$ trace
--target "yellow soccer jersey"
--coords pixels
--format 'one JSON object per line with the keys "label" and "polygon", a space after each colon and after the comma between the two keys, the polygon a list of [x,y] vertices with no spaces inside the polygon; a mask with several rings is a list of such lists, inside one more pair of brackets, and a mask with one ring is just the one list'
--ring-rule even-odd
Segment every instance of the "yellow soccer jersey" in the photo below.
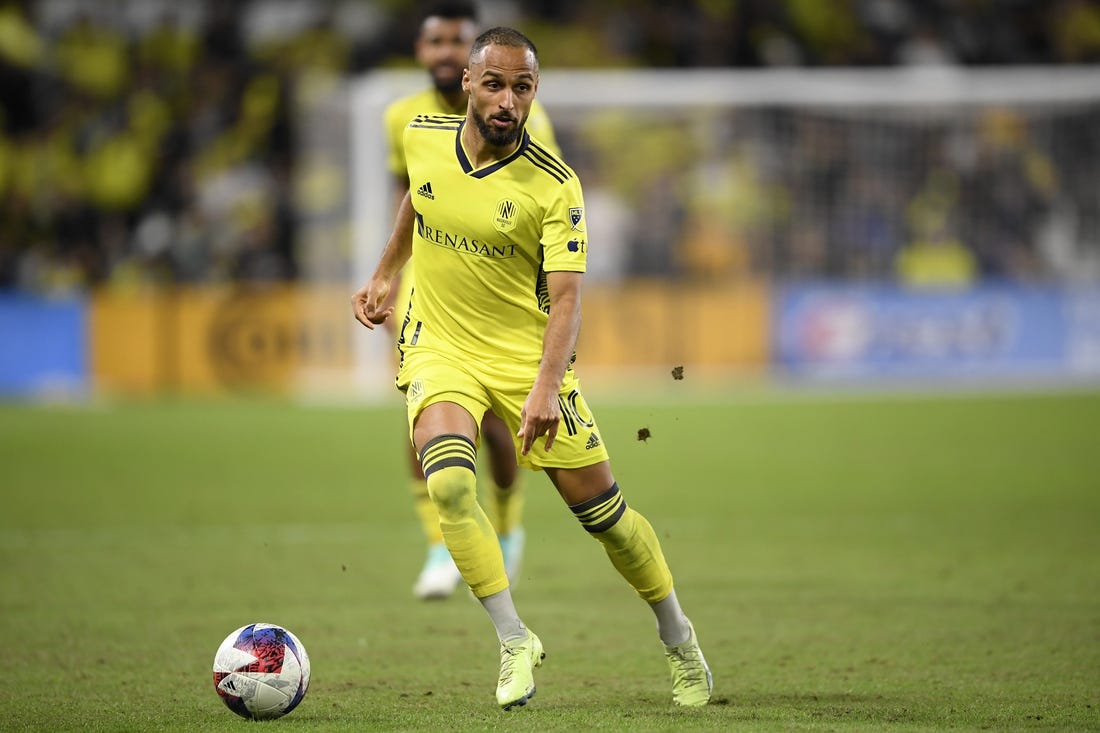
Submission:
{"label": "yellow soccer jersey", "polygon": [[415,287],[399,338],[399,349],[431,348],[518,378],[533,378],[541,358],[543,336],[548,319],[549,303],[545,272],[557,271],[585,272],[587,247],[582,190],[574,171],[543,145],[525,132],[518,148],[508,158],[474,170],[460,141],[465,117],[446,115],[419,115],[407,126],[404,139],[408,158],[411,201],[415,211],[412,257],[416,267]]}
{"label": "yellow soccer jersey", "polygon": [[[421,92],[396,100],[387,107],[384,113],[384,124],[387,147],[387,167],[396,177],[403,178],[407,175],[407,165],[403,139],[405,128],[414,117],[419,114],[431,115],[446,114],[465,115],[467,107],[465,100],[458,108],[451,108],[435,88],[429,88]],[[537,100],[533,103],[525,129],[545,146],[555,153],[559,152],[550,120],[543,106]]]}
{"label": "yellow soccer jersey", "polygon": [[[387,151],[387,168],[396,178],[407,179],[407,166],[404,145],[404,132],[410,121],[418,114],[434,115],[445,114],[465,115],[467,104],[464,100],[457,108],[452,108],[435,88],[430,87],[422,91],[402,98],[389,104],[384,113],[384,123]],[[541,104],[537,100],[533,103],[525,128],[531,135],[554,153],[560,154],[549,117]],[[402,271],[395,303],[398,316],[404,312],[413,286],[414,269],[411,260]]]}

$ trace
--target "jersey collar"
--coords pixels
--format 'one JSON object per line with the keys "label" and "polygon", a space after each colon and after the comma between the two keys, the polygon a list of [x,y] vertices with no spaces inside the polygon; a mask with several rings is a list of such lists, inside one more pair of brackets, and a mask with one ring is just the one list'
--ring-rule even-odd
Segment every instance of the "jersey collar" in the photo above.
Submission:
{"label": "jersey collar", "polygon": [[508,156],[484,168],[475,171],[462,146],[461,139],[466,120],[462,120],[456,133],[455,144],[456,155],[464,173],[476,178],[483,178],[500,169],[524,153],[530,143],[530,137],[524,128],[521,140],[515,151]]}

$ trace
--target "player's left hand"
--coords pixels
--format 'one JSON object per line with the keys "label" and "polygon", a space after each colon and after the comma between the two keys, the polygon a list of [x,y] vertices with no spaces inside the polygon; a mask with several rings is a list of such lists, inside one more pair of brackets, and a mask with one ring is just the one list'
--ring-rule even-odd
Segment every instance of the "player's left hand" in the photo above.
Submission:
{"label": "player's left hand", "polygon": [[384,323],[394,312],[394,306],[382,307],[390,288],[390,283],[388,279],[374,277],[352,296],[352,303],[354,316],[358,321],[369,329],[373,330],[375,326]]}
{"label": "player's left hand", "polygon": [[527,398],[521,411],[521,426],[516,436],[522,438],[521,455],[528,454],[536,438],[546,434],[545,450],[550,451],[557,435],[561,414],[556,390],[541,389],[536,385]]}

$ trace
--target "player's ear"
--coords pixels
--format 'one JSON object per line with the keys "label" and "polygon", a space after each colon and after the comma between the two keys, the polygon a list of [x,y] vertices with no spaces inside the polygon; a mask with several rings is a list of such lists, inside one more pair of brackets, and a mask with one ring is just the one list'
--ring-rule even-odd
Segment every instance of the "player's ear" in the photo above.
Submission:
{"label": "player's ear", "polygon": [[468,68],[463,69],[462,84],[462,90],[467,93],[469,93],[471,89],[471,85],[470,72]]}

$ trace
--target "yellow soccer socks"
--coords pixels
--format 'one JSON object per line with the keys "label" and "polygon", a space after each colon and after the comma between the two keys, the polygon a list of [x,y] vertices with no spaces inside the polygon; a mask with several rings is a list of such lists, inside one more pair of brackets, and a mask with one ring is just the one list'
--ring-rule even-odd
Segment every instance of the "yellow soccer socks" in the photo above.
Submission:
{"label": "yellow soccer socks", "polygon": [[433,439],[424,446],[420,454],[428,490],[439,516],[439,525],[443,539],[464,579],[477,597],[481,598],[506,589],[508,582],[496,534],[487,516],[477,501],[476,468],[476,448],[473,442],[464,436],[452,434],[444,434]]}
{"label": "yellow soccer socks", "polygon": [[429,546],[441,543],[443,539],[439,525],[439,518],[438,513],[429,493],[426,479],[415,479],[410,482],[410,493],[413,499],[414,508]]}
{"label": "yellow soccer socks", "polygon": [[672,576],[653,528],[643,516],[627,506],[616,483],[607,491],[587,501],[570,507],[584,528],[602,544],[613,565],[643,599],[650,603],[661,601],[671,593],[673,585]]}
{"label": "yellow soccer socks", "polygon": [[493,481],[489,481],[489,492],[490,498],[489,507],[491,520],[494,528],[501,537],[507,535],[514,529],[521,526],[522,517],[525,500],[522,476],[518,474],[511,486],[507,488],[502,488]]}

